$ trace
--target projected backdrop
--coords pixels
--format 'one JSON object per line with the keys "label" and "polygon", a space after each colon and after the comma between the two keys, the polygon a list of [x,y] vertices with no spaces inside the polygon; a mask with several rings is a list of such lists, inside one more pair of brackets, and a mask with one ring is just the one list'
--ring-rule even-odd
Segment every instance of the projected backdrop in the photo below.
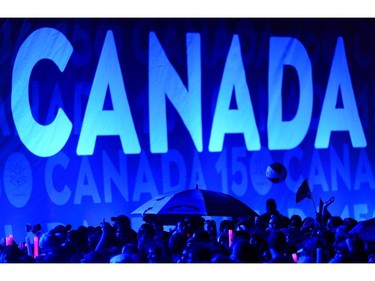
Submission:
{"label": "projected backdrop", "polygon": [[[121,214],[128,215],[141,204],[161,193],[198,187],[228,193],[238,198],[260,213],[265,212],[265,200],[275,197],[280,211],[286,215],[315,216],[311,199],[295,203],[295,192],[304,179],[308,179],[316,205],[334,195],[336,199],[330,208],[332,214],[363,220],[373,217],[375,212],[374,146],[375,72],[375,22],[371,19],[134,19],[2,19],[0,29],[0,178],[0,232],[2,236],[13,233],[18,241],[23,240],[26,224],[41,224],[45,231],[58,223],[97,226],[103,220]],[[284,183],[274,184],[265,177],[266,166],[275,161],[284,163],[289,173]]]}

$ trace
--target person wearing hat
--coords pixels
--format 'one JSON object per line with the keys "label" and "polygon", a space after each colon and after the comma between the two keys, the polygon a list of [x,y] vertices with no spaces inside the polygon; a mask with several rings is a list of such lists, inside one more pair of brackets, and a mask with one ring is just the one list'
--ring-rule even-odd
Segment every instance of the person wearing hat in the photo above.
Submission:
{"label": "person wearing hat", "polygon": [[137,245],[137,232],[131,228],[131,223],[129,217],[128,217],[124,215],[120,215],[116,217],[110,217],[113,222],[113,227],[115,228],[115,232],[116,244],[121,248],[125,245],[130,243],[133,244]]}
{"label": "person wearing hat", "polygon": [[59,239],[61,244],[63,244],[65,241],[67,237],[67,233],[71,230],[72,226],[69,224],[65,226],[61,224],[59,224],[49,231],[49,233],[56,235]]}
{"label": "person wearing hat", "polygon": [[102,252],[100,253],[111,256],[117,254],[121,253],[123,245],[130,244],[138,245],[138,241],[137,234],[131,227],[130,220],[126,215],[120,215],[116,217],[111,217],[111,221],[113,221],[113,225],[110,224],[103,219],[103,222],[101,223],[102,229],[102,233],[98,243],[94,251]]}

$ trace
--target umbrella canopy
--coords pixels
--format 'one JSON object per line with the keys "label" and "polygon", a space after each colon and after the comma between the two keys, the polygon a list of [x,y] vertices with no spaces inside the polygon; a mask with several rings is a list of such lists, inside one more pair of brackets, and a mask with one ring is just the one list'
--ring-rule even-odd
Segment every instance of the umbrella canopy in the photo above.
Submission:
{"label": "umbrella canopy", "polygon": [[358,222],[358,224],[352,228],[349,232],[350,233],[355,233],[365,241],[370,242],[375,242],[375,218],[374,218],[367,220]]}
{"label": "umbrella canopy", "polygon": [[234,217],[249,216],[258,216],[258,214],[243,202],[234,197],[224,193],[208,190],[196,188],[182,191],[163,194],[156,197],[148,201],[136,209],[131,214],[137,214],[145,216],[148,215],[188,215],[211,216],[230,216]]}

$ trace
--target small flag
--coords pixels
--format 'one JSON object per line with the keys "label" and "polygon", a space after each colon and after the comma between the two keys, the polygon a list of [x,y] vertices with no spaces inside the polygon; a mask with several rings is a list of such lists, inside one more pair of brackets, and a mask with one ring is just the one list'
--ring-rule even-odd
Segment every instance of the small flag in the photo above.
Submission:
{"label": "small flag", "polygon": [[306,198],[312,199],[311,192],[309,186],[308,181],[305,179],[302,183],[298,189],[296,193],[296,203],[297,203],[301,201]]}

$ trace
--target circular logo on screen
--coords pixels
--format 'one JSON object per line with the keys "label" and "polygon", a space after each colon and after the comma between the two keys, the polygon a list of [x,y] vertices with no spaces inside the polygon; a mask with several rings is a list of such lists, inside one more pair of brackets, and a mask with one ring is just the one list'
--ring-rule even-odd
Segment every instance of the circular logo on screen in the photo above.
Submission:
{"label": "circular logo on screen", "polygon": [[30,197],[32,189],[32,175],[31,168],[27,159],[23,154],[19,153],[13,153],[7,158],[4,169],[4,191],[10,203],[14,206],[20,208],[26,205]]}

